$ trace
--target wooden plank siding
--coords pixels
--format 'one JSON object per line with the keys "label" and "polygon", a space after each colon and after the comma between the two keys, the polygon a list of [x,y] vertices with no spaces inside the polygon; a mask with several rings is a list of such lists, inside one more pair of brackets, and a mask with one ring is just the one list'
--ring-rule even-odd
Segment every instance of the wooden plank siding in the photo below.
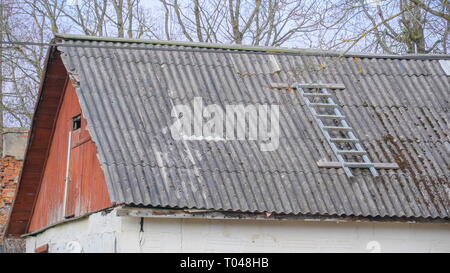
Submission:
{"label": "wooden plank siding", "polygon": [[63,210],[65,179],[67,159],[67,153],[69,133],[72,129],[72,119],[82,113],[73,84],[69,81],[67,85],[58,116],[54,133],[41,184],[41,188],[35,206],[28,232],[32,232],[61,221],[68,217],[77,217],[87,213],[107,208],[112,206],[107,189],[103,172],[98,161],[95,143],[91,140],[86,119],[81,118],[81,128],[72,132],[71,152],[69,173],[70,177],[67,200],[67,207],[65,213]]}
{"label": "wooden plank siding", "polygon": [[[65,220],[66,212],[63,211],[64,193],[68,143],[68,136],[72,128],[72,118],[82,113],[75,89],[68,77],[67,73],[58,51],[55,49],[49,53],[46,65],[46,74],[40,88],[38,101],[33,119],[29,141],[19,182],[19,186],[9,219],[8,234],[17,235],[36,231]],[[72,145],[73,156],[70,162],[70,176],[72,177],[69,188],[68,205],[66,211],[70,212],[71,216],[77,217],[113,206],[110,200],[104,175],[98,160],[96,146],[91,139],[86,120],[82,117],[82,128],[75,133]]]}

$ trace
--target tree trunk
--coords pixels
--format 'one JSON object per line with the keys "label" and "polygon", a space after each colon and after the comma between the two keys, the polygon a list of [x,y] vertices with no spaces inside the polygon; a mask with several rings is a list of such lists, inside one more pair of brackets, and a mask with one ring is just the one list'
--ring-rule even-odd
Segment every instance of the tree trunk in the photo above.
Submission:
{"label": "tree trunk", "polygon": [[125,36],[124,26],[123,9],[123,0],[114,0],[113,3],[115,10],[116,14],[116,18],[117,22],[116,22],[118,34],[117,36],[121,38],[124,38]]}
{"label": "tree trunk", "polygon": [[426,48],[424,31],[423,26],[424,20],[423,22],[422,13],[420,7],[414,3],[406,0],[404,4],[404,8],[410,9],[404,13],[402,21],[404,29],[406,44],[408,48],[408,53],[413,54],[423,54],[427,53]]}

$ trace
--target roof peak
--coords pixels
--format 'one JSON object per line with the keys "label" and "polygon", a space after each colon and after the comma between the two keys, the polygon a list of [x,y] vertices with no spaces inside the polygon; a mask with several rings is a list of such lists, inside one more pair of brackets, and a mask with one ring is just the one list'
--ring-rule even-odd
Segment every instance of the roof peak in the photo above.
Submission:
{"label": "roof peak", "polygon": [[177,41],[173,41],[140,39],[117,38],[113,37],[91,36],[64,34],[56,34],[54,39],[98,42],[127,43],[144,44],[174,46],[197,48],[229,51],[227,50],[250,52],[254,52],[270,54],[291,54],[314,55],[337,57],[355,57],[366,58],[389,59],[439,59],[450,59],[450,54],[416,54],[400,55],[378,54],[365,53],[336,51],[316,49],[309,49],[295,48],[260,46],[244,45],[226,44],[208,43]]}

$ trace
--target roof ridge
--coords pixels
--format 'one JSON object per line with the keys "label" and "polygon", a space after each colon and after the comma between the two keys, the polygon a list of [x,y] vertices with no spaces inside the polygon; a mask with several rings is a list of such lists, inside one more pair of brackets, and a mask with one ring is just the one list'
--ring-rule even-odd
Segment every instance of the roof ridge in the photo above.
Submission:
{"label": "roof ridge", "polygon": [[289,48],[285,47],[256,46],[250,45],[223,44],[179,41],[154,40],[146,39],[133,39],[98,36],[70,35],[72,34],[55,34],[56,39],[68,40],[89,41],[105,42],[128,43],[144,44],[168,46],[193,47],[197,48],[230,51],[256,52],[270,54],[292,54],[313,55],[317,55],[335,57],[354,57],[365,58],[388,59],[427,59],[450,59],[450,54],[410,54],[400,55],[380,54],[353,52],[337,51],[317,49]]}

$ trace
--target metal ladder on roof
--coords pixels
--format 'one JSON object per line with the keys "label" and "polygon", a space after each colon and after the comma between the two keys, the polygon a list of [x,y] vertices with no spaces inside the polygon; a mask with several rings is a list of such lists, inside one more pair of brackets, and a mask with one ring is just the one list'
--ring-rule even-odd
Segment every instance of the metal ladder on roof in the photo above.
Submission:
{"label": "metal ladder on roof", "polygon": [[[309,110],[314,117],[320,129],[324,135],[332,150],[341,164],[344,171],[348,177],[352,177],[351,168],[368,168],[374,177],[378,176],[378,173],[373,162],[369,158],[367,153],[356,136],[353,129],[346,120],[346,117],[341,112],[338,105],[333,101],[332,96],[324,86],[307,84],[307,85],[299,84],[296,86]],[[338,123],[336,126],[325,125],[322,120],[333,120]],[[332,110],[331,114],[327,113],[325,114],[317,112],[315,108]],[[362,161],[347,161],[347,156],[353,156],[362,159]],[[333,132],[339,132],[345,135],[345,137],[332,137]],[[338,144],[348,144],[346,146],[353,146],[354,148],[341,149]],[[313,101],[310,100],[311,97]]]}

